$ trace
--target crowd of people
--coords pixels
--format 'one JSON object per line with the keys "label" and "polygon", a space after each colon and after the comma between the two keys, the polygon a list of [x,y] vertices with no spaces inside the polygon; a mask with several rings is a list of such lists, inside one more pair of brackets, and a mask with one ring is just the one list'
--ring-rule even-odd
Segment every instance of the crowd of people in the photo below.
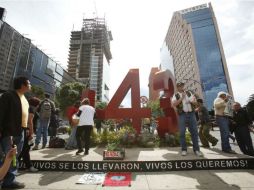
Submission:
{"label": "crowd of people", "polygon": [[[184,83],[180,82],[176,84],[177,88],[177,93],[173,96],[172,100],[172,104],[176,109],[179,119],[180,142],[181,148],[181,155],[186,157],[187,153],[187,147],[185,137],[187,127],[191,135],[191,138],[193,146],[194,153],[198,156],[203,156],[199,146],[198,139],[199,137],[202,144],[204,148],[210,148],[210,143],[213,147],[218,143],[218,139],[211,135],[210,132],[213,125],[212,123],[207,109],[204,105],[202,99],[197,99],[192,92],[184,89]],[[241,107],[240,102],[234,102],[232,96],[225,92],[219,92],[217,97],[214,101],[214,111],[216,124],[218,125],[220,131],[221,143],[221,148],[223,152],[231,154],[237,154],[231,147],[229,142],[229,138],[236,139],[238,145],[242,153],[250,156],[254,156],[254,152],[253,145],[250,133],[251,129],[249,128],[252,123],[252,121],[249,116],[246,109]],[[235,137],[231,136],[234,132]],[[198,117],[195,116],[197,112]],[[197,130],[199,125],[199,131]]]}
{"label": "crowd of people", "polygon": [[[24,94],[31,90],[30,81],[25,77],[18,77],[14,79],[14,90],[4,93],[0,99],[0,152],[4,154],[1,164],[0,171],[0,181],[3,188],[24,188],[25,184],[21,183],[16,180],[18,165],[22,160],[28,171],[37,173],[38,169],[34,168],[30,159],[30,149],[33,145],[33,150],[44,149],[48,143],[48,136],[52,139],[57,136],[59,109],[56,109],[54,102],[50,99],[50,95],[45,94],[45,99],[41,100],[35,97],[26,98]],[[197,99],[192,92],[184,89],[184,83],[177,83],[177,92],[172,99],[172,104],[176,109],[179,119],[179,125],[181,152],[182,157],[187,155],[186,128],[190,132],[194,153],[200,157],[204,154],[200,151],[199,138],[204,148],[209,148],[216,145],[219,140],[210,134],[212,123],[207,109],[204,104],[202,99]],[[223,152],[231,154],[237,154],[230,146],[229,139],[233,133],[241,151],[245,154],[250,156],[254,156],[254,151],[249,127],[252,122],[248,115],[246,109],[241,107],[240,103],[234,102],[231,96],[227,93],[223,92],[219,92],[217,97],[214,101],[214,110],[216,123],[219,127],[221,139],[221,148]],[[78,149],[76,155],[83,153],[85,156],[89,154],[91,132],[94,126],[95,108],[91,106],[88,98],[84,98],[82,101],[78,101],[68,109],[67,115],[69,123],[72,127],[69,139],[65,147],[67,149]],[[155,118],[152,118],[152,125],[146,129],[151,130],[156,129],[157,124]],[[96,119],[97,132],[101,132],[102,120]],[[120,124],[115,129],[121,129]],[[35,141],[32,140],[35,132]],[[198,115],[198,122],[196,115]]]}
{"label": "crowd of people", "polygon": [[[18,77],[14,79],[14,90],[7,91],[1,95],[0,102],[0,153],[1,157],[0,162],[0,188],[20,189],[25,187],[25,184],[17,181],[16,178],[18,171],[19,164],[22,160],[25,166],[29,172],[37,172],[39,169],[34,168],[31,162],[30,155],[30,150],[33,145],[32,150],[44,149],[48,143],[48,136],[53,140],[57,134],[57,128],[59,128],[59,109],[56,109],[54,102],[50,98],[50,94],[44,94],[45,98],[41,100],[36,97],[25,97],[25,94],[31,90],[31,84],[27,77]],[[91,131],[94,125],[95,108],[89,105],[89,99],[85,98],[82,102],[78,101],[75,104],[67,115],[72,129],[70,136],[66,145],[66,149],[73,149],[78,148],[77,155],[83,152],[82,144],[81,141],[84,141],[85,150],[83,154],[88,156],[89,152]],[[74,123],[73,116],[79,117],[78,123]],[[34,139],[34,133],[35,135],[35,142]]]}

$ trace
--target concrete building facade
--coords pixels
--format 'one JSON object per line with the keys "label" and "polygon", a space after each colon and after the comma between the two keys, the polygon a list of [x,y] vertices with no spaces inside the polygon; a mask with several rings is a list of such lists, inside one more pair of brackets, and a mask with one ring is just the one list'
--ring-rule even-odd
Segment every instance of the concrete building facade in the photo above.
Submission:
{"label": "concrete building facade", "polygon": [[209,3],[175,12],[173,15],[165,40],[165,44],[164,48],[168,48],[173,58],[174,74],[177,81],[185,82],[187,89],[191,90],[205,100],[206,104],[209,109],[212,109],[213,105],[213,101],[216,97],[219,91],[225,91],[233,95],[231,84],[227,67],[226,61],[222,44],[216,19],[213,10],[212,5]]}
{"label": "concrete building facade", "polygon": [[110,49],[110,41],[113,40],[112,36],[110,31],[108,31],[105,19],[99,18],[93,18],[91,19],[83,19],[83,26],[81,31],[72,31],[71,35],[69,52],[68,67],[68,71],[71,76],[76,78],[77,80],[82,81],[87,84],[90,89],[96,91],[96,99],[102,101],[109,102],[109,77],[110,61],[112,57]]}

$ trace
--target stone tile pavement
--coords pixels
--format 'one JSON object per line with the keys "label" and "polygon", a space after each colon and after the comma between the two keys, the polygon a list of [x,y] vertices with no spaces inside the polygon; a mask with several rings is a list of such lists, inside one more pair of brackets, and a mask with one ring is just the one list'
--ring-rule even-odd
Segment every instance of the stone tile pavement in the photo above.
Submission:
{"label": "stone tile pavement", "polygon": [[[197,170],[193,171],[181,171],[159,172],[136,172],[132,173],[132,185],[129,187],[103,187],[100,185],[84,185],[76,184],[77,181],[85,172],[40,171],[36,173],[30,173],[26,171],[19,171],[22,173],[17,178],[18,181],[25,182],[26,186],[25,189],[41,189],[58,190],[69,189],[76,190],[83,189],[81,190],[91,189],[98,190],[102,189],[105,190],[109,189],[122,190],[126,189],[131,190],[177,190],[181,189],[190,190],[198,189],[217,190],[236,190],[240,189],[247,190],[254,190],[254,170]],[[142,161],[175,160],[184,160],[201,159],[195,155],[194,155],[190,146],[187,157],[182,157],[179,152],[179,147],[174,148],[138,148],[126,149],[126,160]],[[88,156],[76,156],[75,151],[60,149],[49,149],[48,148],[35,151],[31,151],[31,156],[32,160],[50,160],[97,161],[101,161],[103,148],[92,148]],[[232,143],[232,148],[240,154],[233,155],[222,153],[220,150],[220,143],[215,148],[207,149],[201,148],[201,151],[205,154],[203,159],[236,158],[252,158],[239,153],[239,149],[235,143]],[[213,134],[218,137],[220,132],[213,130]]]}

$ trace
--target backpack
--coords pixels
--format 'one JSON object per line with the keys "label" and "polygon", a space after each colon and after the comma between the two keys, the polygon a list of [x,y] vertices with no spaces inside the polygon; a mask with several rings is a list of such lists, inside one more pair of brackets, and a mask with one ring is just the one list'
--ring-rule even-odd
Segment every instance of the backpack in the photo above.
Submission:
{"label": "backpack", "polygon": [[51,115],[51,110],[52,110],[50,101],[48,100],[44,100],[46,101],[43,101],[40,108],[40,112],[39,115],[41,119],[49,119]]}
{"label": "backpack", "polygon": [[54,137],[50,139],[49,144],[49,148],[64,148],[65,147],[65,143],[66,143],[64,139],[58,137]]}

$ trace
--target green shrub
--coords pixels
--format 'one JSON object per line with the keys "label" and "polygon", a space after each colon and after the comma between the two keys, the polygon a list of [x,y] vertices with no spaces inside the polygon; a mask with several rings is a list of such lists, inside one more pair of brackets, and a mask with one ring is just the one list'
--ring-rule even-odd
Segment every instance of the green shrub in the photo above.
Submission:
{"label": "green shrub", "polygon": [[[188,145],[191,145],[191,135],[189,131],[186,131],[185,137],[186,141],[187,146]],[[180,133],[178,132],[174,135],[175,137],[175,146],[179,146],[180,144]]]}
{"label": "green shrub", "polygon": [[100,144],[101,142],[101,140],[100,136],[96,131],[95,127],[93,127],[93,129],[91,133],[90,144],[91,147],[93,147]]}

